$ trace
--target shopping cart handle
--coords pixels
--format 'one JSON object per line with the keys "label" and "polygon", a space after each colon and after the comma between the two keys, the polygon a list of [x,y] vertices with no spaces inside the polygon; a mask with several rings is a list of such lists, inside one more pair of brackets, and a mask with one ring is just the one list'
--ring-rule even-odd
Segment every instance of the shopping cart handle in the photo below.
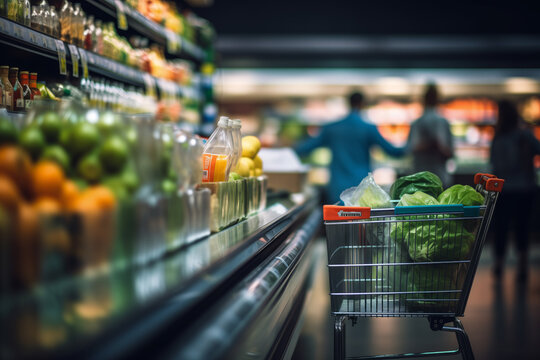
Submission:
{"label": "shopping cart handle", "polygon": [[495,176],[496,175],[481,173],[477,173],[474,177],[474,183],[483,185],[484,189],[488,191],[501,192],[503,187],[504,181],[504,179],[500,179]]}
{"label": "shopping cart handle", "polygon": [[338,206],[339,205],[323,205],[323,219],[326,221],[351,220],[370,219],[371,209],[372,208],[366,207]]}

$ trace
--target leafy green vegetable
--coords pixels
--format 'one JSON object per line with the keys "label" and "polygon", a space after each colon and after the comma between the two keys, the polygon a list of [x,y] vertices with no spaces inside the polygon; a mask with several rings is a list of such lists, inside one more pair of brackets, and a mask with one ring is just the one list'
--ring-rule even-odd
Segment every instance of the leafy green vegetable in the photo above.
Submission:
{"label": "leafy green vegetable", "polygon": [[443,190],[442,182],[438,176],[428,171],[421,172],[399,178],[392,186],[390,192],[391,199],[397,200],[406,194],[413,194],[418,191],[421,191],[436,198]]}
{"label": "leafy green vegetable", "polygon": [[[407,216],[397,218],[404,221],[395,223],[391,231],[391,237],[404,246],[408,251],[410,257],[415,261],[429,261],[460,260],[466,257],[469,253],[471,246],[474,241],[474,233],[467,230],[464,226],[464,221],[460,220],[453,221],[447,218],[445,220],[442,215],[421,215],[417,216]],[[437,205],[438,201],[429,195],[422,192],[417,192],[412,195],[405,194],[397,206],[426,205]]]}
{"label": "leafy green vegetable", "polygon": [[[417,309],[423,311],[451,312],[455,311],[456,301],[460,297],[460,293],[454,290],[462,290],[467,268],[461,264],[443,264],[437,265],[414,265],[408,274],[409,287],[408,291],[415,292],[407,296],[407,305],[412,309]],[[432,291],[439,291],[433,294]]]}
{"label": "leafy green vegetable", "polygon": [[411,206],[432,205],[439,205],[439,202],[432,196],[420,191],[418,191],[413,194],[406,194],[402,196],[400,201],[397,206]]}
{"label": "leafy green vegetable", "polygon": [[438,196],[438,201],[442,204],[461,204],[465,206],[469,206],[482,205],[484,202],[484,198],[481,194],[471,187],[467,185],[461,185],[457,184],[447,189]]}

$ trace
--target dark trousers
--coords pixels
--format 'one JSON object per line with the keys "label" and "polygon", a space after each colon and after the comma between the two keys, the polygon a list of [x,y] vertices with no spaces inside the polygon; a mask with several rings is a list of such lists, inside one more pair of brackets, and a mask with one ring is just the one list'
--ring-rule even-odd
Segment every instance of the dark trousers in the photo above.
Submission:
{"label": "dark trousers", "polygon": [[495,245],[495,254],[498,258],[502,258],[505,254],[508,240],[508,235],[511,228],[514,232],[516,241],[516,247],[519,252],[527,252],[529,243],[529,235],[530,223],[534,203],[535,191],[513,192],[503,192],[499,196],[492,221],[493,225]]}

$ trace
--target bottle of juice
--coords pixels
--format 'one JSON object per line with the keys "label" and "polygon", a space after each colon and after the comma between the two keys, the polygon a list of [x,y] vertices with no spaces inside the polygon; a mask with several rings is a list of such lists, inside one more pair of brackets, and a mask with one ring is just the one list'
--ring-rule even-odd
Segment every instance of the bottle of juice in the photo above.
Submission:
{"label": "bottle of juice", "polygon": [[203,173],[202,182],[219,182],[226,181],[229,175],[230,165],[233,153],[233,146],[230,139],[228,127],[228,117],[221,117],[218,123],[218,126],[209,139],[204,148],[202,157],[203,169]]}

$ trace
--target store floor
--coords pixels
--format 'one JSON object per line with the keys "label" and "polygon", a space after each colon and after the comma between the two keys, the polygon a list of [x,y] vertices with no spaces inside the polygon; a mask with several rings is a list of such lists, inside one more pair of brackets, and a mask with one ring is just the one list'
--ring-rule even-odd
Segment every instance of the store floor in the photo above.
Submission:
{"label": "store floor", "polygon": [[[476,359],[482,360],[513,359],[540,359],[540,243],[532,245],[530,257],[530,275],[526,286],[518,286],[515,280],[516,254],[511,252],[507,260],[507,266],[503,281],[498,286],[491,273],[492,257],[491,247],[487,246],[484,250],[462,322],[469,335]],[[347,321],[347,356],[356,356],[454,349],[457,345],[454,334],[431,331],[425,318],[363,318],[353,327]],[[325,258],[320,260],[314,286],[306,304],[306,310],[302,330],[292,360],[332,359],[333,349],[333,319],[330,315],[328,277]],[[459,356],[445,357],[440,359],[459,359]],[[323,240],[317,246],[326,247]]]}

